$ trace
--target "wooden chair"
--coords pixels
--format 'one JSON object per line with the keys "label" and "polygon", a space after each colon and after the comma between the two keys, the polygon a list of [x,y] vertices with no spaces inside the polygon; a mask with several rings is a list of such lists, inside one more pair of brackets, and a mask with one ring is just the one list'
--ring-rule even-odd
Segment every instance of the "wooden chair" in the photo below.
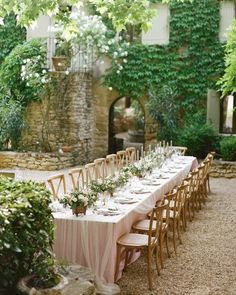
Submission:
{"label": "wooden chair", "polygon": [[73,190],[74,189],[79,189],[84,188],[85,184],[85,173],[84,168],[80,167],[79,168],[75,168],[70,170],[69,172],[69,176],[71,180]]}
{"label": "wooden chair", "polygon": [[184,156],[187,150],[187,147],[176,146],[172,146],[172,150],[173,150],[177,153],[179,153],[179,155]]}
{"label": "wooden chair", "polygon": [[167,205],[161,205],[160,207],[156,207],[152,209],[151,217],[149,223],[149,227],[148,234],[130,233],[124,235],[119,238],[117,242],[117,258],[116,267],[115,282],[117,279],[119,266],[121,261],[125,258],[125,266],[126,268],[131,259],[131,255],[137,250],[147,250],[147,263],[148,285],[150,290],[152,290],[152,259],[154,252],[156,256],[155,262],[158,275],[160,273],[158,262],[158,247],[160,230],[162,226],[162,213],[165,209]]}
{"label": "wooden chair", "polygon": [[202,163],[198,166],[198,170],[197,189],[196,193],[197,199],[198,207],[201,211],[202,205],[202,203],[205,204],[205,199],[207,198],[207,194],[205,184],[205,178],[206,168],[204,163]]}
{"label": "wooden chair", "polygon": [[[175,254],[177,254],[177,248],[176,233],[177,233],[180,244],[182,244],[182,241],[180,233],[180,229],[181,213],[183,209],[183,205],[185,200],[185,196],[187,187],[187,183],[184,183],[165,196],[165,197],[169,202],[169,209],[170,207],[169,216],[170,220],[172,223],[173,241],[173,245]],[[165,210],[163,217],[165,221],[168,217],[167,218],[167,213]],[[173,202],[172,204],[170,203]]]}
{"label": "wooden chair", "polygon": [[62,172],[61,174],[59,174],[52,176],[47,179],[47,181],[52,192],[54,200],[55,200],[59,199],[62,195],[67,193],[66,185],[65,176]]}
{"label": "wooden chair", "polygon": [[98,158],[100,159],[95,159],[94,161],[95,167],[96,179],[102,179],[104,182],[104,180],[107,175],[106,159],[104,158]]}
{"label": "wooden chair", "polygon": [[[160,227],[159,240],[159,252],[161,267],[164,268],[163,257],[163,245],[165,241],[167,252],[168,257],[170,257],[170,255],[168,243],[168,237],[169,217],[169,204],[168,200],[165,200],[161,203],[163,210],[166,210],[166,217],[164,221],[162,215],[162,226]],[[150,219],[146,219],[139,221],[132,226],[133,231],[140,233],[148,233],[149,229]],[[154,235],[155,233],[155,228],[156,224],[154,223],[158,222],[156,220],[152,222],[154,227],[153,230]],[[150,218],[152,212],[147,216]],[[157,202],[156,206],[161,206]]]}
{"label": "wooden chair", "polygon": [[191,173],[189,173],[189,175],[184,179],[183,184],[186,183],[188,184],[186,191],[185,200],[182,215],[183,213],[183,221],[185,224],[185,229],[187,226],[187,219],[191,221],[194,216],[193,201],[193,177]]}
{"label": "wooden chair", "polygon": [[97,180],[96,173],[96,168],[95,163],[89,163],[84,166],[85,170],[85,176],[86,182],[86,186],[88,186],[92,181]]}
{"label": "wooden chair", "polygon": [[15,179],[15,173],[13,172],[0,171],[0,176],[2,176],[10,178]]}
{"label": "wooden chair", "polygon": [[117,157],[117,168],[120,169],[128,164],[127,154],[126,151],[119,151],[116,153]]}
{"label": "wooden chair", "polygon": [[107,176],[114,176],[114,175],[117,170],[117,162],[116,164],[117,155],[115,154],[110,154],[106,156],[106,164]]}
{"label": "wooden chair", "polygon": [[125,151],[126,151],[126,157],[128,161],[128,164],[133,164],[136,160],[136,151],[135,147],[127,147]]}

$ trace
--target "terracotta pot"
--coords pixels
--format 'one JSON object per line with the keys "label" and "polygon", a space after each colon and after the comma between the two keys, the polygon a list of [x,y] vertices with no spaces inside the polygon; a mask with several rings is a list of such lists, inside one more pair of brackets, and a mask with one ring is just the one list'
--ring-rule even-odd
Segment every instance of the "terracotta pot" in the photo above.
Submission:
{"label": "terracotta pot", "polygon": [[57,71],[66,71],[70,64],[70,60],[69,57],[65,56],[56,56],[52,57],[52,60],[54,68]]}
{"label": "terracotta pot", "polygon": [[62,146],[62,151],[65,153],[71,152],[72,151],[72,147],[70,146]]}
{"label": "terracotta pot", "polygon": [[86,214],[87,206],[83,207],[77,207],[72,209],[73,214],[77,216],[81,214],[87,215]]}

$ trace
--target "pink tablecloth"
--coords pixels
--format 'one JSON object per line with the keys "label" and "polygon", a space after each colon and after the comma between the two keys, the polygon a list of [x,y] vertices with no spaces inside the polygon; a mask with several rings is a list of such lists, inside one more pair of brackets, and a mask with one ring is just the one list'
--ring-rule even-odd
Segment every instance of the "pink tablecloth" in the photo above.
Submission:
{"label": "pink tablecloth", "polygon": [[[161,184],[158,186],[150,186],[147,193],[135,195],[137,202],[133,204],[119,205],[124,213],[116,216],[108,216],[98,215],[88,212],[86,216],[76,217],[72,215],[71,211],[54,213],[56,229],[54,250],[57,257],[72,263],[90,267],[103,282],[113,283],[114,279],[116,259],[116,242],[119,237],[124,234],[130,232],[132,225],[136,221],[144,218],[147,213],[152,209],[156,201],[161,199],[163,195],[179,183],[188,173],[191,169],[197,166],[196,158],[192,157],[180,157],[185,160],[180,169],[171,175],[169,179],[161,179]],[[131,194],[127,189],[123,194]]]}

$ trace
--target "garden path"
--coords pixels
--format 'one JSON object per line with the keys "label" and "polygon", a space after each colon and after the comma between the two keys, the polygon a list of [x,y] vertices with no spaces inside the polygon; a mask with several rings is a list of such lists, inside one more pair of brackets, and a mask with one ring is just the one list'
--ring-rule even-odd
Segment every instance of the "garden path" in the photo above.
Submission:
{"label": "garden path", "polygon": [[182,234],[183,244],[178,246],[178,253],[177,258],[173,253],[171,258],[165,260],[165,267],[161,272],[161,276],[154,275],[155,288],[152,292],[147,290],[146,263],[145,259],[141,256],[136,262],[129,266],[119,283],[122,291],[122,295],[149,295],[153,294],[164,295],[236,295],[236,190],[236,179],[226,179],[222,178],[218,179],[211,179],[212,192],[208,197],[206,205],[196,216],[192,223],[189,222],[187,232]]}

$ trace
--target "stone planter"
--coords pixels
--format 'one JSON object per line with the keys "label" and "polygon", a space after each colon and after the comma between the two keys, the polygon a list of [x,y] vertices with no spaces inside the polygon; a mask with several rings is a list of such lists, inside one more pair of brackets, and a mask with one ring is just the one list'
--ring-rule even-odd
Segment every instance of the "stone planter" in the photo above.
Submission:
{"label": "stone planter", "polygon": [[[62,281],[56,286],[52,288],[48,289],[44,289],[38,290],[34,288],[28,288],[27,283],[31,277],[27,277],[22,279],[18,284],[18,289],[22,292],[26,292],[23,294],[38,295],[79,295],[77,294],[86,295],[96,295],[95,280],[95,276],[93,272],[87,268],[82,266],[76,265],[71,266],[67,267],[65,271],[61,272],[62,276]],[[5,295],[10,295],[9,293]]]}
{"label": "stone planter", "polygon": [[61,294],[60,291],[63,290],[68,283],[68,279],[65,277],[60,275],[61,280],[60,281],[56,286],[50,288],[44,289],[37,289],[33,287],[30,287],[28,286],[29,282],[33,277],[34,276],[28,276],[21,279],[18,284],[18,290],[24,293],[24,294],[37,295],[56,295]]}

